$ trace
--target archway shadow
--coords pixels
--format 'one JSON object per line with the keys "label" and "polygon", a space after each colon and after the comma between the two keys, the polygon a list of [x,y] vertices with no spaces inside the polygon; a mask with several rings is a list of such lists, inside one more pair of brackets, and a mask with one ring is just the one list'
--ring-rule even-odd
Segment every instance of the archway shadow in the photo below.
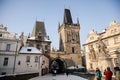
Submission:
{"label": "archway shadow", "polygon": [[[50,72],[53,73],[62,74],[60,73],[65,73],[67,65],[64,59],[60,58],[56,58],[52,60],[50,66]],[[57,72],[54,72],[55,71]]]}

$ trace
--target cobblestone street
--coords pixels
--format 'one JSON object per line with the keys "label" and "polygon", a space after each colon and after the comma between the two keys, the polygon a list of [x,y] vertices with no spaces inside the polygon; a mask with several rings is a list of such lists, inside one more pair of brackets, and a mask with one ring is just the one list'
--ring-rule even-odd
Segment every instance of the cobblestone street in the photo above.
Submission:
{"label": "cobblestone street", "polygon": [[43,76],[36,77],[28,80],[89,80],[84,78],[78,76],[70,75],[67,76],[63,74],[55,75],[57,76],[50,74]]}

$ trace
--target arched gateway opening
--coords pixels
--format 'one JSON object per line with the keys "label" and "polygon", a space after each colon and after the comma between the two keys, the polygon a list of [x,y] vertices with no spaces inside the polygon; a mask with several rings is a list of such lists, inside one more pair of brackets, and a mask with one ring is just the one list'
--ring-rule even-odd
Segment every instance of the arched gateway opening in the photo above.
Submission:
{"label": "arched gateway opening", "polygon": [[64,60],[59,58],[55,58],[57,59],[52,60],[51,64],[50,68],[51,66],[51,71],[53,74],[55,69],[57,74],[64,73],[66,69],[66,65],[67,66]]}

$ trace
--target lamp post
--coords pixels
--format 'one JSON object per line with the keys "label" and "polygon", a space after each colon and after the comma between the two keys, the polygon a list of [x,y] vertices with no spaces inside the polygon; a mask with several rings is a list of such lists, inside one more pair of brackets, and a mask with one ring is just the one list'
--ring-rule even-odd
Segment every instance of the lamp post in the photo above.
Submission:
{"label": "lamp post", "polygon": [[14,59],[13,71],[13,75],[15,73],[15,69],[16,59],[18,46],[18,41],[17,39],[16,48]]}

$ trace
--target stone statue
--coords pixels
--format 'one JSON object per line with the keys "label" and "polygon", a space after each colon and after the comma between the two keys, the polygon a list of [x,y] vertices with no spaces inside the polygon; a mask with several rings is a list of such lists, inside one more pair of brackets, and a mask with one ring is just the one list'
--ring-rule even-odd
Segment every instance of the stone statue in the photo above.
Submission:
{"label": "stone statue", "polygon": [[20,36],[21,44],[21,46],[24,46],[24,32],[22,32]]}
{"label": "stone statue", "polygon": [[90,53],[92,57],[92,59],[96,59],[96,56],[95,51],[92,45],[89,49],[90,51]]}
{"label": "stone statue", "polygon": [[100,37],[98,39],[98,50],[99,56],[106,56],[107,54],[107,50],[106,52],[107,47],[104,43]]}

